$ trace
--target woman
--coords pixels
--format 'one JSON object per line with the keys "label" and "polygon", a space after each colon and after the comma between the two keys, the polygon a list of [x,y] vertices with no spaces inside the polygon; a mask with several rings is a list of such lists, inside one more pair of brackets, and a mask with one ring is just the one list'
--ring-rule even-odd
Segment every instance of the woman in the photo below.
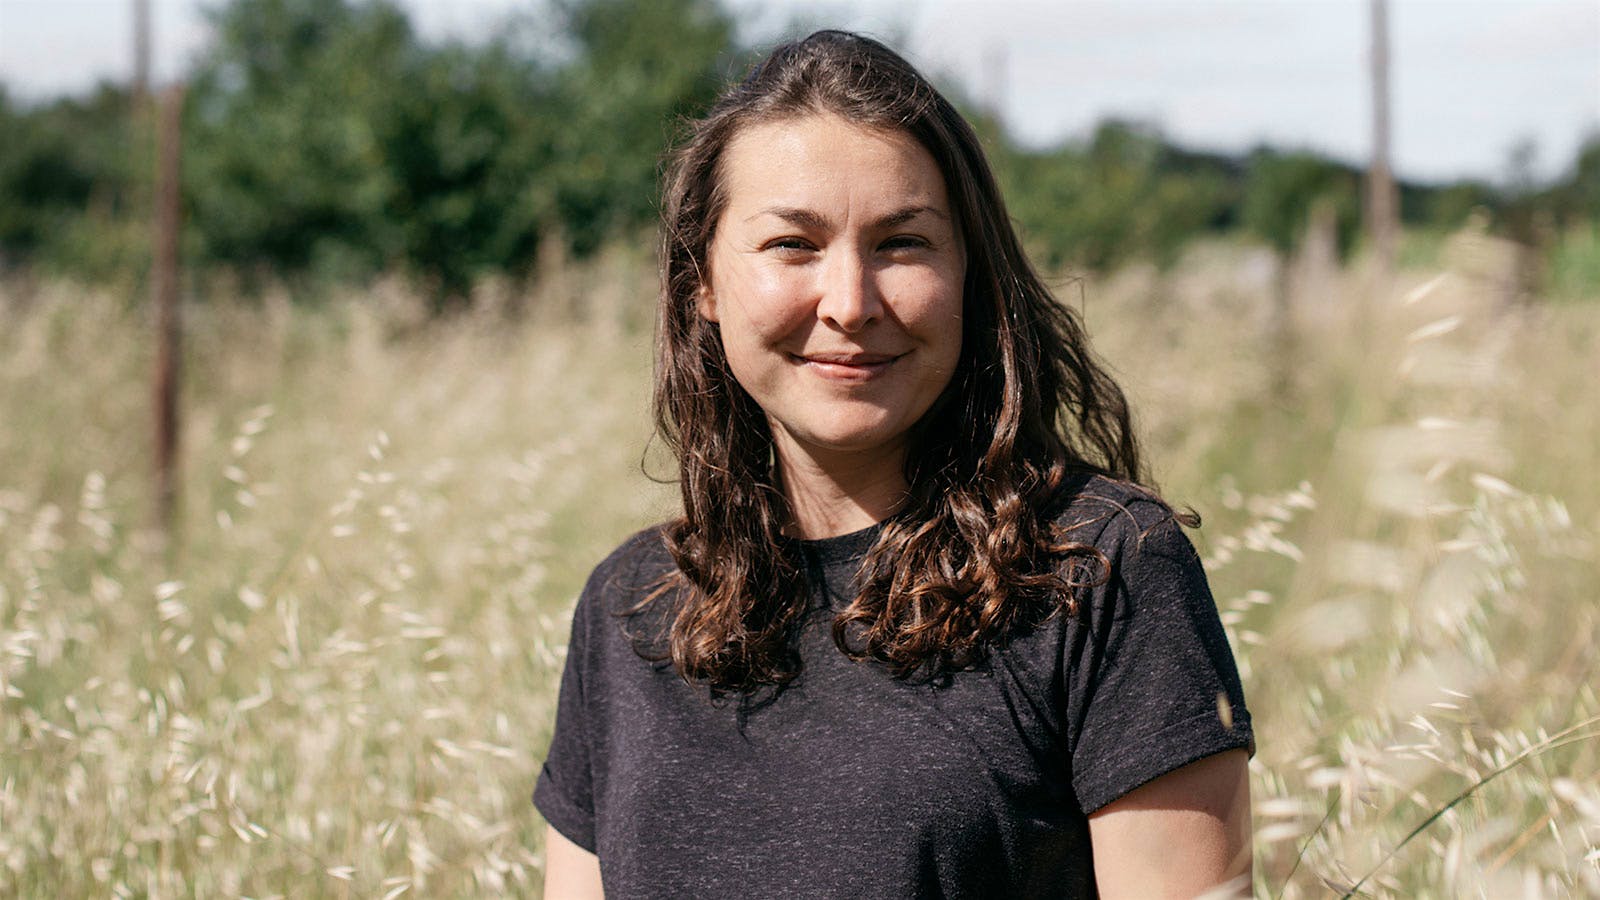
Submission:
{"label": "woman", "polygon": [[823,32],[779,48],[723,97],[674,156],[666,184],[655,398],[659,430],[680,460],[684,516],[631,538],[596,569],[577,606],[552,745],[533,798],[548,822],[546,897],[612,897],[1191,896],[1228,883],[1247,886],[1250,861],[1246,755],[1253,742],[1238,677],[1198,560],[1170,509],[1145,488],[1124,396],[1091,356],[1079,320],[1051,297],[1024,257],[976,137],[954,109],[907,63],[879,43],[847,33]]}

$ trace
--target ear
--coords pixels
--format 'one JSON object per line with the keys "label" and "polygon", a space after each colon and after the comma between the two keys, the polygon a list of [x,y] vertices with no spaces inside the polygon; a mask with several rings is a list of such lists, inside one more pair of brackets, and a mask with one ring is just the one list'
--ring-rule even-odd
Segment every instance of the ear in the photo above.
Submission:
{"label": "ear", "polygon": [[709,285],[702,283],[695,293],[697,310],[703,319],[714,324],[719,323],[717,312],[717,307],[714,295]]}

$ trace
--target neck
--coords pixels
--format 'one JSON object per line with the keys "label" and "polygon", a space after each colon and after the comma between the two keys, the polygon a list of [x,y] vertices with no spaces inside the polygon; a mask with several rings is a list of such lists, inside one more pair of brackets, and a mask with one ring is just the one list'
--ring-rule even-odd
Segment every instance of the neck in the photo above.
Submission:
{"label": "neck", "polygon": [[894,513],[904,501],[907,491],[903,468],[905,453],[903,444],[886,452],[883,448],[859,453],[837,452],[803,446],[783,436],[775,435],[775,453],[781,485],[792,515],[788,530],[792,537],[818,539],[850,533],[884,520]]}

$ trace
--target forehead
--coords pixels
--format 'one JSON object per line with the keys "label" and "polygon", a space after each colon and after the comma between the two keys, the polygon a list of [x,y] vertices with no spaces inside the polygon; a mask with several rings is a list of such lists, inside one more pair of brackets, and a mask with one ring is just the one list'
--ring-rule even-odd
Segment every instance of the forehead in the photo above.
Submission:
{"label": "forehead", "polygon": [[771,205],[802,206],[838,204],[918,204],[948,212],[947,188],[935,160],[922,144],[906,131],[858,125],[832,114],[820,113],[754,124],[741,129],[724,148],[718,174],[727,212]]}

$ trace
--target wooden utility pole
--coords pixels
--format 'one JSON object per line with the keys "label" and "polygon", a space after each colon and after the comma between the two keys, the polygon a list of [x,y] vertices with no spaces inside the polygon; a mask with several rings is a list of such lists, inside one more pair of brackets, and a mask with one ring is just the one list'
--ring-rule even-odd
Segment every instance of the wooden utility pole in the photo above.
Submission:
{"label": "wooden utility pole", "polygon": [[178,478],[177,467],[179,424],[178,391],[180,368],[181,326],[179,311],[179,234],[180,226],[181,116],[185,87],[177,83],[162,93],[157,126],[157,161],[155,178],[151,296],[157,327],[157,357],[154,385],[156,495],[158,523],[170,545],[173,530]]}
{"label": "wooden utility pole", "polygon": [[982,103],[997,126],[1004,129],[1004,106],[1008,88],[1007,81],[1009,56],[1007,44],[1000,40],[994,40],[985,48],[982,61],[983,81]]}
{"label": "wooden utility pole", "polygon": [[1388,16],[1388,0],[1371,0],[1371,76],[1373,123],[1373,148],[1367,183],[1367,229],[1372,241],[1374,258],[1381,273],[1386,276],[1394,271],[1398,232],[1398,196],[1390,165],[1390,100]]}
{"label": "wooden utility pole", "polygon": [[133,65],[131,93],[136,105],[141,105],[148,99],[149,93],[151,60],[150,9],[149,0],[133,0]]}

